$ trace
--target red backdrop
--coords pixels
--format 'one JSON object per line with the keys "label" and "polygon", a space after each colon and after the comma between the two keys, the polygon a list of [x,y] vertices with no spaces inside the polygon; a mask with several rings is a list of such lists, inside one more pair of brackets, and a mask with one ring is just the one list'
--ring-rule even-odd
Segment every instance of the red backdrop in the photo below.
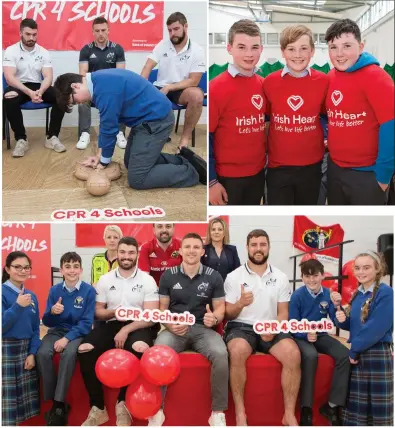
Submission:
{"label": "red backdrop", "polygon": [[122,2],[100,1],[91,2],[87,1],[81,2],[57,1],[41,2],[19,1],[17,2],[2,2],[3,22],[3,49],[20,40],[19,31],[20,21],[25,18],[31,18],[37,21],[38,27],[38,43],[48,50],[79,50],[86,44],[92,41],[92,21],[98,16],[103,16],[108,20],[110,28],[109,38],[123,47],[125,51],[152,51],[153,47],[163,39],[163,20],[164,2]]}
{"label": "red backdrop", "polygon": [[[105,227],[109,224],[87,224],[81,223],[76,225],[76,247],[104,247],[104,243],[103,236]],[[115,224],[120,227],[124,236],[132,236],[137,240],[139,245],[140,245],[149,240],[153,239],[153,228],[152,224],[139,224],[133,223],[129,224],[121,223]],[[175,225],[175,236],[181,239],[186,233],[193,232],[197,233],[205,240],[207,229],[207,224],[197,223],[181,223]],[[220,217],[223,218],[228,224],[228,217]]]}
{"label": "red backdrop", "polygon": [[51,251],[50,224],[27,224],[3,223],[2,228],[2,253],[3,267],[5,264],[5,259],[10,252],[17,251],[23,251],[29,256],[32,262],[32,267],[31,276],[26,282],[26,288],[34,292],[39,300],[40,318],[44,314],[48,293],[52,284],[51,271]]}

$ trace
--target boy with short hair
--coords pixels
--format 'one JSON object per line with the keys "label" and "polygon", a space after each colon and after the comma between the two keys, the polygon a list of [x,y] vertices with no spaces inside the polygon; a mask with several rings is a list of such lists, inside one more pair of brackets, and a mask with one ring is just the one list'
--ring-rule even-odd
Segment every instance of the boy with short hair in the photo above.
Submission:
{"label": "boy with short hair", "polygon": [[[300,401],[301,405],[301,413],[300,426],[312,426],[312,413],[315,377],[318,363],[318,353],[329,355],[335,360],[335,368],[333,373],[329,401],[320,408],[320,413],[329,420],[330,424],[334,426],[340,425],[339,406],[343,407],[346,403],[348,391],[348,384],[350,365],[348,356],[350,351],[336,339],[324,332],[320,333],[298,333],[292,334],[300,350],[302,359],[302,373]],[[302,280],[304,284],[292,294],[289,309],[289,319],[299,320],[318,321],[328,316],[335,323],[335,308],[330,297],[330,291],[321,285],[324,278],[324,266],[317,259],[311,259],[300,264]]]}
{"label": "boy with short hair", "polygon": [[266,155],[265,140],[265,117],[266,103],[263,93],[263,78],[256,74],[256,67],[262,52],[261,32],[256,23],[247,19],[243,19],[234,23],[229,31],[227,51],[233,58],[233,64],[229,64],[228,69],[210,82],[209,92],[210,96],[209,123],[209,156],[210,160],[209,173],[209,200],[211,205],[260,205],[264,192]]}
{"label": "boy with short hair", "polygon": [[387,188],[395,169],[394,164],[394,83],[389,75],[381,68],[376,58],[363,51],[365,45],[361,41],[361,33],[357,24],[348,18],[334,22],[328,29],[325,38],[328,44],[329,55],[334,68],[328,75],[330,79],[326,103],[328,118],[328,147],[329,151],[328,174],[328,205],[386,205]]}
{"label": "boy with short hair", "polygon": [[[66,426],[70,407],[65,401],[71,379],[73,375],[76,361],[78,348],[83,338],[91,331],[94,317],[96,293],[92,286],[80,280],[82,269],[81,257],[76,252],[67,252],[60,259],[60,271],[64,278],[63,282],[56,285],[51,288],[48,296],[46,310],[43,317],[43,324],[50,328],[42,340],[42,344],[37,354],[37,364],[43,380],[44,400],[53,400],[52,409],[46,414],[47,426]],[[58,373],[56,376],[53,361],[54,352],[60,352],[60,360]]]}
{"label": "boy with short hair", "polygon": [[293,25],[285,28],[280,35],[280,42],[282,55],[286,62],[284,69],[273,73],[266,77],[264,84],[264,91],[268,102],[267,111],[270,116],[270,125],[268,137],[268,156],[267,181],[268,205],[317,205],[322,176],[321,167],[325,149],[323,128],[320,122],[320,113],[324,111],[324,106],[329,80],[326,74],[308,67],[315,52],[315,48],[312,31],[304,25]]}

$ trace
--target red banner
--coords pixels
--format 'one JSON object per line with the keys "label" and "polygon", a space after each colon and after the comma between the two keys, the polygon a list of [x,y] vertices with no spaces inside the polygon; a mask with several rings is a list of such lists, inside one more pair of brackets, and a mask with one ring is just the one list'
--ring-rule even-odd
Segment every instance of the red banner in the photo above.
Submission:
{"label": "red banner", "polygon": [[[104,242],[103,237],[105,227],[109,224],[90,224],[78,223],[76,226],[76,247],[104,247]],[[123,233],[123,236],[132,236],[138,241],[139,247],[145,242],[153,239],[153,224],[143,224],[133,223],[129,224],[121,223],[115,224],[120,227]],[[175,225],[175,237],[181,239],[186,234],[190,232],[198,233],[202,238],[205,241],[208,225],[203,223],[180,223]],[[228,217],[221,216],[225,220],[228,224]]]}
{"label": "red banner", "polygon": [[25,287],[35,293],[38,299],[40,312],[40,317],[42,317],[45,311],[47,296],[52,285],[51,268],[51,250],[50,227],[49,223],[44,224],[2,223],[2,253],[3,267],[5,264],[5,259],[10,252],[17,251],[21,251],[27,254],[32,262],[32,269],[30,278],[26,282]]}
{"label": "red banner", "polygon": [[319,259],[335,260],[339,258],[340,247],[336,247],[325,250],[325,247],[340,243],[343,241],[344,235],[344,231],[339,224],[328,226],[321,226],[316,224],[306,217],[304,216],[294,216],[294,225],[293,246],[298,249],[304,252],[311,252],[315,250],[324,249],[316,253]]}
{"label": "red banner", "polygon": [[149,2],[139,1],[135,2],[87,1],[72,2],[66,1],[33,2],[27,1],[19,1],[17,2],[2,2],[3,21],[3,49],[4,49],[20,40],[19,27],[21,20],[25,18],[32,18],[38,23],[38,43],[48,50],[70,51],[79,51],[86,44],[92,42],[93,38],[92,31],[92,22],[96,17],[103,16],[108,20],[110,31],[110,40],[120,44],[127,51],[152,51],[153,47],[163,39],[164,2]]}

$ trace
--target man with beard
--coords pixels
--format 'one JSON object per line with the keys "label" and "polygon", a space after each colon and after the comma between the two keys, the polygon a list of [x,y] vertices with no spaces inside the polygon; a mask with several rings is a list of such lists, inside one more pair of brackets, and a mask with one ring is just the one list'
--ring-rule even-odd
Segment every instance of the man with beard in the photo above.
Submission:
{"label": "man with beard", "polygon": [[67,150],[58,138],[64,113],[56,104],[56,92],[52,86],[53,72],[51,59],[48,51],[36,43],[38,34],[37,23],[32,19],[23,19],[20,24],[20,41],[8,47],[5,51],[3,61],[4,76],[8,86],[4,90],[3,102],[7,118],[14,133],[16,144],[12,153],[12,157],[23,157],[29,147],[21,109],[20,105],[30,101],[37,104],[44,102],[52,104],[49,127],[44,146],[59,153]]}
{"label": "man with beard", "polygon": [[281,381],[284,399],[284,413],[282,424],[292,426],[298,425],[295,415],[295,407],[299,389],[301,374],[301,360],[299,350],[291,335],[283,333],[258,335],[254,331],[253,326],[256,321],[288,320],[288,307],[291,294],[291,290],[288,279],[284,273],[268,263],[270,244],[269,235],[263,230],[257,229],[250,232],[247,237],[247,243],[248,261],[227,276],[225,283],[226,303],[226,318],[230,320],[226,327],[225,338],[230,358],[230,384],[235,405],[236,425],[241,426],[247,426],[247,417],[244,404],[244,392],[246,381],[246,361],[254,351],[258,351],[273,355],[282,365]]}
{"label": "man with beard", "polygon": [[[152,346],[157,333],[154,323],[142,321],[120,321],[115,318],[115,311],[118,306],[133,307],[143,309],[159,309],[159,300],[157,287],[153,278],[137,268],[138,248],[137,241],[132,237],[124,237],[119,241],[117,253],[118,268],[102,276],[99,280],[96,287],[97,293],[95,315],[97,319],[106,321],[105,325],[100,325],[89,333],[78,348],[81,372],[90,400],[91,411],[82,426],[96,426],[106,423],[109,418],[104,402],[104,397],[102,385],[98,379],[95,370],[96,361],[106,351],[114,348],[125,349],[140,358],[145,350]],[[130,426],[132,421],[125,405],[126,386],[120,390],[115,410],[117,426]]]}
{"label": "man with beard", "polygon": [[153,227],[155,237],[150,241],[148,241],[141,246],[138,262],[138,267],[142,270],[149,273],[155,280],[158,286],[160,278],[164,271],[170,267],[177,266],[181,263],[182,259],[179,253],[181,242],[179,239],[173,237],[175,229],[175,225],[172,223],[167,224],[155,223],[154,222]]}
{"label": "man with beard", "polygon": [[197,87],[201,79],[202,75],[206,70],[205,61],[205,54],[202,48],[188,37],[188,24],[185,15],[179,12],[175,12],[169,16],[166,22],[169,34],[169,40],[163,40],[157,45],[149,56],[147,61],[141,73],[144,78],[148,79],[150,74],[154,67],[158,65],[158,80],[153,84],[173,102],[177,104],[186,106],[185,120],[182,135],[179,143],[179,147],[187,146],[192,136],[192,132],[196,125],[201,115],[204,95],[201,89]]}
{"label": "man with beard", "polygon": [[[154,345],[167,345],[179,353],[191,349],[196,352],[203,354],[211,363],[211,383],[212,411],[209,421],[209,426],[226,426],[224,410],[228,407],[228,356],[226,347],[221,337],[213,328],[224,319],[225,307],[223,281],[221,275],[210,267],[203,266],[200,261],[204,253],[203,241],[197,233],[188,233],[182,240],[180,250],[182,261],[181,265],[165,271],[160,280],[159,294],[160,298],[160,311],[168,310],[172,313],[181,313],[188,311],[196,317],[196,322],[193,326],[173,324],[164,324],[165,330],[160,333]],[[149,420],[149,426],[160,426],[164,423],[165,417],[162,404],[162,409]]]}

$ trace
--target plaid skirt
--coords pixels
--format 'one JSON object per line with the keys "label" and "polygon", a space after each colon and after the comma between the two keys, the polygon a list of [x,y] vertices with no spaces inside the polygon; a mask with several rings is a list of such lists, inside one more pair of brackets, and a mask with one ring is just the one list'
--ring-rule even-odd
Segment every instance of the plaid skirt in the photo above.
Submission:
{"label": "plaid skirt", "polygon": [[349,393],[346,407],[343,413],[343,425],[352,426],[365,426],[369,425],[378,426],[393,426],[393,404],[394,399],[393,390],[393,358],[391,345],[387,343],[380,343],[360,354],[358,365],[352,365],[349,389]]}
{"label": "plaid skirt", "polygon": [[24,364],[28,354],[30,340],[26,339],[12,339],[2,338],[2,426],[15,426],[29,418],[40,414],[39,378],[36,368],[29,370],[24,370]]}

